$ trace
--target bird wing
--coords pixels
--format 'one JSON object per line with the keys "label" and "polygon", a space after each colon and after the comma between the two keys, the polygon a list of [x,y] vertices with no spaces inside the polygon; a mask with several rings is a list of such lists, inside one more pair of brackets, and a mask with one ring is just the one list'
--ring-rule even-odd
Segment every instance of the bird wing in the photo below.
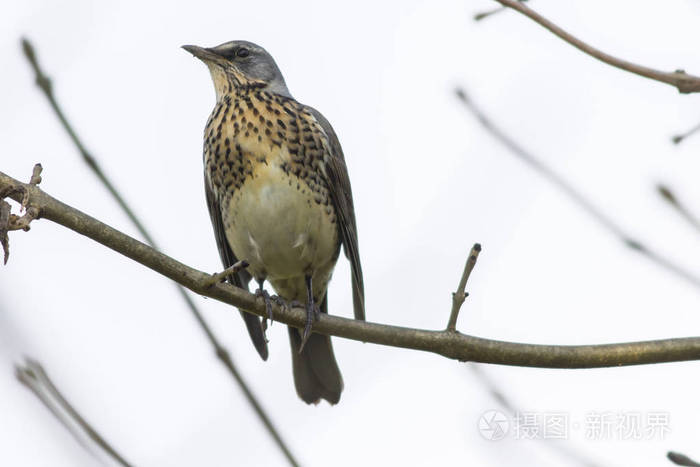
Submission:
{"label": "bird wing", "polygon": [[[221,260],[225,268],[230,267],[238,261],[227,240],[222,219],[220,204],[210,185],[205,175],[205,190],[207,203]],[[249,335],[262,359],[265,360],[268,358],[268,350],[266,341],[260,318],[257,316],[240,309],[241,314],[245,322]],[[228,276],[228,281],[235,286],[248,290],[248,285],[251,279],[251,275],[246,270],[242,270],[237,273]]]}
{"label": "bird wing", "polygon": [[359,320],[365,320],[364,290],[363,277],[359,254],[357,231],[351,187],[343,152],[336,134],[328,120],[317,110],[307,106],[307,108],[321,126],[325,133],[329,143],[331,155],[326,162],[326,177],[332,201],[336,211],[340,228],[340,232],[345,254],[351,264],[354,313],[355,318]]}

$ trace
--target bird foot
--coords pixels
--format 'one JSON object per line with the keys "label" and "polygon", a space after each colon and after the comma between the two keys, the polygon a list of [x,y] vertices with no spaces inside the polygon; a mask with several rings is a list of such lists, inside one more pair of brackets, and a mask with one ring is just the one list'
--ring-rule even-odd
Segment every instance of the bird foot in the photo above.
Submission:
{"label": "bird foot", "polygon": [[320,318],[320,310],[318,306],[312,301],[307,304],[300,304],[296,306],[304,306],[306,310],[306,321],[304,329],[302,336],[302,341],[299,349],[299,353],[301,353],[312,332],[313,322]]}
{"label": "bird foot", "polygon": [[[258,288],[255,292],[256,297],[262,297],[265,303],[267,318],[266,316],[265,320],[269,319],[273,323],[272,305],[271,304],[273,299],[272,298],[267,291],[262,288]],[[264,328],[268,327],[267,326],[265,321]],[[279,304],[276,298],[275,302]],[[274,296],[278,299],[279,297]]]}
{"label": "bird foot", "polygon": [[271,295],[271,300],[284,310],[286,310],[290,308],[286,301],[281,297],[277,295],[273,295],[272,297]]}

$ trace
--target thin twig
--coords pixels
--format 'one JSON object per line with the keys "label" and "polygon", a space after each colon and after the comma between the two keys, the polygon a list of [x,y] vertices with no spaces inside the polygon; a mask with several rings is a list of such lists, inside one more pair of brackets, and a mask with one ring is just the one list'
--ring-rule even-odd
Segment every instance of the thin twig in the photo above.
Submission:
{"label": "thin twig", "polygon": [[227,268],[220,272],[212,274],[210,278],[210,286],[216,283],[225,282],[229,276],[237,273],[241,270],[246,268],[250,265],[247,261],[243,260],[239,260],[231,266]]}
{"label": "thin twig", "polygon": [[[93,155],[87,150],[64,114],[54,95],[51,80],[42,69],[39,63],[33,45],[24,37],[21,42],[23,51],[35,74],[36,83],[46,97],[59,120],[85,162],[106,188],[129,219],[149,245],[155,249],[159,249],[155,241],[114,185],[106,175]],[[234,364],[227,349],[219,342],[198,308],[187,293],[181,286],[176,284],[177,290],[212,345],[216,355],[240,387],[249,403],[290,464],[294,466],[300,465],[295,458],[268,416]]]}
{"label": "thin twig", "polygon": [[677,452],[669,451],[667,454],[668,459],[672,462],[677,465],[692,467],[700,467],[700,463],[696,462],[685,455]]}
{"label": "thin twig", "polygon": [[495,8],[488,10],[479,12],[474,14],[473,16],[473,20],[476,21],[480,21],[487,18],[504,11],[508,8],[502,6],[500,7]]}
{"label": "thin twig", "polygon": [[636,64],[610,55],[578,39],[524,4],[515,0],[494,0],[502,5],[515,10],[528,17],[571,45],[594,58],[614,67],[657,81],[676,87],[680,93],[691,93],[700,92],[700,77],[688,74],[683,70],[677,70],[673,72],[665,72]]}
{"label": "thin twig", "polygon": [[696,287],[700,289],[700,279],[688,271],[644,245],[641,241],[629,235],[610,217],[593,204],[590,200],[563,177],[547,166],[533,155],[525,150],[493,123],[486,115],[468,96],[462,88],[456,90],[456,95],[465,106],[476,118],[483,127],[497,140],[509,149],[511,153],[524,162],[563,192],[599,223],[614,235],[627,247],[641,254],[659,266],[681,277]]}
{"label": "thin twig", "polygon": [[7,264],[9,257],[10,250],[8,233],[10,229],[9,227],[11,212],[11,205],[2,199],[0,199],[0,246],[3,250],[3,264]]}
{"label": "thin twig", "polygon": [[[31,177],[29,183],[30,185],[34,185],[35,186],[41,183],[42,180],[41,175],[43,168],[41,164],[37,163],[33,168]],[[23,208],[26,209],[26,202],[23,202]]]}
{"label": "thin twig", "polygon": [[691,136],[700,130],[700,123],[699,123],[684,133],[675,135],[671,138],[671,140],[675,145],[679,144],[685,140],[687,138]]}
{"label": "thin twig", "polygon": [[[486,389],[489,394],[500,406],[505,411],[509,414],[511,418],[515,418],[522,413],[504,392],[500,390],[496,384],[483,372],[480,364],[468,364],[468,366],[473,372],[478,380]],[[601,467],[600,465],[576,450],[570,446],[556,442],[547,442],[543,444],[548,448],[568,458],[572,461],[584,467]],[[536,438],[545,441],[550,441],[546,438]]]}
{"label": "thin twig", "polygon": [[92,452],[79,433],[86,435],[107,454],[120,465],[127,467],[131,465],[85,420],[65,398],[51,380],[39,362],[27,357],[23,365],[15,365],[15,374],[18,380],[34,393],[40,400],[52,413],[71,433],[82,446]]}
{"label": "thin twig", "polygon": [[696,230],[700,233],[700,219],[688,209],[688,207],[681,202],[668,186],[661,184],[657,184],[657,191],[662,198],[666,201]]}
{"label": "thin twig", "polygon": [[476,263],[479,254],[481,250],[481,245],[477,242],[472,248],[465,264],[465,267],[456,292],[453,293],[453,303],[450,316],[447,327],[447,331],[456,331],[456,323],[462,305],[469,293],[465,293],[465,288],[470,275]]}
{"label": "thin twig", "polygon": [[[508,365],[549,368],[595,368],[696,360],[700,360],[700,337],[675,338],[662,340],[596,345],[540,345],[516,343],[487,339],[444,330],[434,331],[379,324],[323,314],[314,324],[314,332],[382,345],[432,352],[455,360]],[[40,217],[64,226],[101,244],[169,278],[194,292],[246,310],[262,317],[267,316],[266,305],[253,294],[225,282],[206,287],[211,275],[188,266],[68,205],[57,200],[38,188],[21,182],[0,172],[0,190],[20,185],[29,191],[30,203],[39,209]],[[306,320],[306,311],[302,308],[289,308],[273,303],[271,308],[274,320],[303,330]],[[13,189],[9,196],[17,201],[21,196]]]}
{"label": "thin twig", "polygon": [[[474,21],[480,21],[492,16],[496,14],[504,11],[508,9],[502,5],[501,7],[499,7],[484,11],[477,13],[473,16]],[[526,0],[518,0],[522,2],[528,1]]]}

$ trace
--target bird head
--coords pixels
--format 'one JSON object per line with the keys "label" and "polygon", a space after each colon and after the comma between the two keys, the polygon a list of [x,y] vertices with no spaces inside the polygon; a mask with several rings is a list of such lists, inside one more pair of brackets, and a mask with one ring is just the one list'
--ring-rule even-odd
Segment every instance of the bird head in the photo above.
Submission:
{"label": "bird head", "polygon": [[207,48],[191,45],[184,45],[183,48],[202,61],[208,66],[213,80],[218,100],[227,94],[246,88],[260,88],[279,95],[291,97],[283,77],[272,56],[263,48],[251,42],[239,40],[227,42],[211,48]]}

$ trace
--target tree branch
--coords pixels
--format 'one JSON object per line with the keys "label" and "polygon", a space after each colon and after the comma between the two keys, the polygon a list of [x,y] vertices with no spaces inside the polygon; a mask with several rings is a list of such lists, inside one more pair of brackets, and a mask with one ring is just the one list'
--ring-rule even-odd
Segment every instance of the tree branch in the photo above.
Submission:
{"label": "tree branch", "polygon": [[671,141],[675,144],[677,145],[684,141],[687,138],[691,136],[697,132],[700,131],[700,123],[688,130],[684,133],[677,134],[673,136],[672,135]]}
{"label": "tree branch", "polygon": [[[479,12],[473,15],[473,21],[481,21],[490,17],[496,14],[507,10],[507,7],[503,6],[499,6],[501,7],[493,8],[489,10]],[[528,0],[517,0],[523,2]]]}
{"label": "tree branch", "polygon": [[667,454],[668,459],[672,462],[677,465],[692,467],[700,467],[700,463],[696,462],[687,456],[681,453],[670,451]]}
{"label": "tree branch", "polygon": [[656,188],[659,195],[685,219],[694,229],[700,233],[700,220],[684,203],[683,204],[669,187],[663,184],[658,184]]}
{"label": "tree branch", "polygon": [[[314,332],[383,345],[432,352],[455,360],[544,368],[595,368],[693,360],[700,360],[700,338],[694,337],[612,344],[567,346],[525,344],[491,340],[450,331],[434,331],[408,328],[348,319],[324,314],[314,325]],[[265,304],[254,295],[245,290],[223,283],[209,285],[211,275],[197,270],[179,262],[97,220],[86,214],[57,200],[36,187],[18,181],[0,171],[0,191],[12,187],[22,186],[29,192],[29,205],[39,209],[39,217],[53,221],[89,238],[169,278],[194,292],[249,311],[262,317],[266,316]],[[274,303],[271,310],[276,321],[299,328],[304,328],[306,313],[302,308],[283,309]],[[22,199],[14,190],[11,195],[14,200]]]}
{"label": "tree branch", "polygon": [[578,39],[524,4],[515,0],[494,0],[506,7],[510,8],[528,17],[571,45],[596,59],[614,67],[657,81],[676,87],[680,93],[691,93],[700,92],[700,77],[688,74],[680,69],[673,72],[665,72],[636,64],[610,55]]}
{"label": "tree branch", "polygon": [[481,245],[477,242],[472,248],[465,264],[465,268],[456,292],[453,295],[453,305],[447,327],[447,331],[455,331],[457,319],[462,305],[469,293],[465,293],[466,284],[475,265],[479,254],[481,250]]}
{"label": "tree branch", "polygon": [[456,89],[456,95],[465,106],[477,119],[482,126],[497,140],[509,149],[511,153],[524,162],[563,192],[588,214],[623,243],[627,247],[641,254],[658,266],[684,279],[700,290],[700,279],[677,264],[647,247],[639,240],[633,237],[623,230],[612,218],[597,207],[580,191],[575,188],[563,177],[546,165],[532,154],[527,151],[495,125],[491,120],[469,97],[463,89]]}
{"label": "tree branch", "polygon": [[[158,249],[156,242],[116,187],[102,169],[96,158],[87,150],[82,141],[66,117],[53,92],[52,82],[40,66],[34,47],[28,39],[24,38],[20,42],[24,53],[35,74],[35,82],[47,99],[56,116],[81,155],[84,161],[108,191],[141,235],[152,248]],[[191,298],[181,286],[175,284],[179,294],[184,301],[214,349],[216,355],[242,390],[244,395],[264,426],[286,458],[290,465],[295,466],[299,465],[297,461],[254,394],[236,367],[226,347],[221,344],[213,332],[200,311]],[[3,206],[0,202],[0,244],[5,251],[5,264],[9,253],[6,237],[7,232],[3,230]],[[35,184],[40,183],[39,173],[33,173],[30,183]],[[223,273],[213,276],[212,281],[220,280]],[[29,210],[25,217],[30,215]]]}
{"label": "tree branch", "polygon": [[64,397],[51,380],[39,362],[30,358],[25,358],[25,365],[15,365],[15,375],[17,379],[36,395],[39,399],[57,419],[61,424],[65,426],[82,446],[92,452],[81,436],[81,432],[88,437],[107,454],[120,465],[127,467],[131,465],[86,421]]}

